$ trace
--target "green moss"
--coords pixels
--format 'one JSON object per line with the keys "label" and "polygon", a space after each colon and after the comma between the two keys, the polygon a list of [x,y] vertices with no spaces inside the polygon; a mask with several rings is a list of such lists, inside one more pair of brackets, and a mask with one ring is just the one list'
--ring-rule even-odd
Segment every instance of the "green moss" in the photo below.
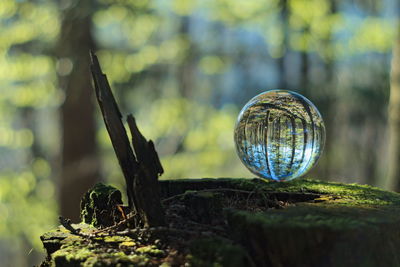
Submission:
{"label": "green moss", "polygon": [[74,246],[68,245],[70,246],[65,246],[61,247],[61,249],[53,253],[51,257],[52,257],[53,265],[58,266],[80,266],[84,264],[88,259],[95,256],[94,252],[85,247],[83,247],[75,245]]}
{"label": "green moss", "polygon": [[299,179],[283,183],[269,182],[265,182],[263,188],[267,191],[276,190],[274,191],[295,192],[310,192],[324,194],[328,194],[337,196],[362,200],[376,200],[377,202],[382,201],[393,201],[399,203],[399,197],[397,193],[390,192],[374,187],[368,185],[348,184],[339,183],[331,182],[326,182],[317,180],[309,179]]}
{"label": "green moss", "polygon": [[83,222],[92,225],[96,227],[105,227],[113,225],[117,221],[121,220],[121,214],[118,213],[116,206],[122,204],[121,196],[121,192],[117,189],[111,186],[98,183],[83,196],[81,203],[81,218]]}
{"label": "green moss", "polygon": [[132,247],[136,245],[137,244],[133,241],[123,241],[125,242],[121,242],[119,245],[120,248],[125,247]]}
{"label": "green moss", "polygon": [[113,236],[105,236],[103,239],[104,242],[109,243],[118,243],[127,242],[131,242],[133,241],[132,238],[125,236],[120,236],[117,235]]}
{"label": "green moss", "polygon": [[[118,251],[115,249],[123,245],[135,245],[131,238],[128,237],[114,236],[99,237],[95,242],[89,243],[81,237],[72,235],[61,241],[62,245],[57,251],[51,254],[52,266],[83,266],[88,267],[97,266],[146,266],[146,265],[150,259],[148,255],[155,256],[161,256],[162,251],[152,247],[144,251],[139,251],[135,254],[131,255],[126,255],[123,251]],[[115,245],[107,247],[107,245],[99,245],[102,244],[115,244]],[[111,248],[111,252],[107,252],[110,250]]]}
{"label": "green moss", "polygon": [[83,247],[79,248],[75,247],[74,248],[68,247],[55,252],[52,256],[53,261],[53,265],[58,266],[79,266],[90,267],[97,266],[95,267],[104,266],[145,266],[149,260],[149,258],[143,255],[127,255],[122,252],[112,252],[108,253],[103,251],[101,252],[94,249],[88,249],[87,247]]}
{"label": "green moss", "polygon": [[195,241],[191,244],[190,249],[190,253],[189,260],[192,266],[202,267],[215,266],[213,267],[222,266],[238,267],[245,266],[250,266],[250,260],[247,255],[246,251],[241,247],[230,242],[225,240],[214,238],[203,238]]}
{"label": "green moss", "polygon": [[[166,256],[165,252],[153,245],[146,246],[136,249],[137,243],[130,237],[126,236],[112,235],[106,234],[97,236],[96,238],[88,239],[82,236],[74,235],[68,232],[62,225],[55,230],[49,232],[42,236],[43,243],[54,241],[57,249],[51,250],[46,249],[49,254],[51,259],[50,266],[81,266],[90,267],[94,266],[98,267],[105,266],[147,266],[149,262]],[[83,235],[87,235],[98,229],[86,224],[74,224],[73,226],[79,230]],[[126,251],[129,255],[126,254],[122,251]]]}
{"label": "green moss", "polygon": [[165,256],[165,252],[164,251],[159,249],[155,246],[154,245],[150,245],[148,246],[144,246],[136,249],[136,252],[139,253],[150,255],[150,256],[161,257]]}
{"label": "green moss", "polygon": [[[138,254],[131,255],[127,255],[122,252],[117,252],[107,255],[107,261],[110,263],[117,265],[117,264],[121,264],[121,266],[146,266],[150,259],[144,255],[136,255]],[[102,260],[105,261],[104,257]]]}
{"label": "green moss", "polygon": [[186,191],[195,189],[200,190],[222,188],[227,188],[245,190],[253,192],[264,193],[282,192],[289,193],[309,193],[325,195],[325,197],[335,196],[329,199],[335,203],[350,204],[365,204],[365,206],[400,205],[400,199],[399,194],[393,192],[389,192],[378,188],[366,185],[348,184],[321,181],[312,179],[297,179],[287,182],[274,182],[263,179],[217,178],[219,179],[205,178],[203,179],[182,179],[176,180],[160,181],[161,191],[165,194],[175,192],[172,194],[181,194]]}
{"label": "green moss", "polygon": [[65,247],[67,248],[61,248],[63,249],[57,251],[53,254],[53,258],[57,261],[59,258],[63,258],[67,261],[71,262],[72,261],[82,262],[86,260],[88,257],[93,256],[93,252],[89,250],[90,249],[84,247],[79,249],[70,249],[70,247]]}

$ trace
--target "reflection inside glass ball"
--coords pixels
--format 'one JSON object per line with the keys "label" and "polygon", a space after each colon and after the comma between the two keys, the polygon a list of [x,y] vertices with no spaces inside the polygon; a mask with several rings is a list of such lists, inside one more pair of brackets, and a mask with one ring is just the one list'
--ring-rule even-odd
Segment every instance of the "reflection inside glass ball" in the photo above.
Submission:
{"label": "reflection inside glass ball", "polygon": [[300,94],[291,91],[283,90],[271,90],[260,94],[249,101],[243,108],[240,113],[236,123],[234,135],[237,153],[239,157],[246,167],[253,173],[263,178],[271,179],[277,181],[288,181],[300,177],[309,171],[316,163],[322,152],[325,140],[325,127],[321,116],[318,110],[310,101]]}

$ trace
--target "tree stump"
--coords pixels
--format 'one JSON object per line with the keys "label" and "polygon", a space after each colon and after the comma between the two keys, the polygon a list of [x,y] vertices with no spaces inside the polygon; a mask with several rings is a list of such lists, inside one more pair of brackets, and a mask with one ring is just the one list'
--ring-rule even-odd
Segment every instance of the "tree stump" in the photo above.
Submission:
{"label": "tree stump", "polygon": [[102,226],[94,227],[88,224],[72,224],[64,223],[56,229],[44,234],[41,238],[48,255],[42,266],[241,266],[400,266],[400,258],[397,254],[400,249],[400,195],[369,186],[335,183],[306,179],[280,183],[254,179],[220,178],[222,179],[185,179],[160,181],[161,200],[165,213],[166,225],[141,229],[133,229],[126,226],[129,217],[110,227]]}

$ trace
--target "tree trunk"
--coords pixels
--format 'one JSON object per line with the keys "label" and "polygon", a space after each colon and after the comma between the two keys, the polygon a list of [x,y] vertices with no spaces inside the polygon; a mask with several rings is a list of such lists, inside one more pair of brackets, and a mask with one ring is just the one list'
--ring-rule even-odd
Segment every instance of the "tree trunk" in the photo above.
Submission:
{"label": "tree trunk", "polygon": [[180,20],[179,30],[179,34],[188,42],[189,48],[183,53],[185,53],[182,60],[179,65],[178,69],[177,78],[179,84],[178,85],[179,92],[181,97],[183,97],[187,99],[191,99],[195,96],[194,92],[196,80],[196,65],[197,67],[196,57],[197,49],[194,44],[191,40],[190,36],[190,30],[189,32],[191,22],[189,16],[183,16]]}
{"label": "tree trunk", "polygon": [[286,75],[287,71],[285,62],[287,57],[286,55],[288,51],[288,42],[289,28],[289,24],[288,5],[287,0],[281,0],[280,3],[281,13],[280,11],[281,28],[283,36],[282,45],[281,43],[281,48],[280,48],[282,53],[278,59],[277,62],[279,75],[278,88],[281,89],[287,89],[287,79]]}
{"label": "tree trunk", "polygon": [[63,12],[63,16],[59,42],[57,48],[57,54],[59,58],[59,86],[65,90],[65,100],[61,108],[62,126],[62,165],[59,194],[60,194],[60,214],[74,221],[79,221],[79,214],[78,209],[82,195],[99,180],[99,159],[96,152],[97,148],[96,141],[96,131],[93,100],[93,92],[91,84],[89,68],[89,58],[88,51],[94,48],[94,44],[91,32],[91,13],[93,9],[92,1],[73,1],[69,8]]}
{"label": "tree trunk", "polygon": [[396,191],[400,191],[400,30],[398,36],[393,48],[391,67],[390,94],[388,114],[389,132],[388,153],[388,164],[387,187]]}
{"label": "tree trunk", "polygon": [[308,52],[308,50],[306,50],[300,52],[301,63],[300,64],[300,88],[299,88],[303,93],[303,94],[307,96],[309,93],[311,88],[310,87],[309,72],[310,66],[310,62]]}
{"label": "tree trunk", "polygon": [[[327,50],[325,56],[322,61],[323,67],[325,74],[325,79],[321,80],[313,85],[319,88],[319,95],[317,105],[320,109],[319,110],[323,116],[326,130],[326,142],[324,148],[324,152],[322,156],[319,160],[319,163],[316,169],[317,173],[317,177],[330,177],[335,176],[335,158],[334,145],[337,138],[337,133],[334,131],[340,131],[339,127],[334,127],[335,123],[337,103],[336,104],[337,94],[337,83],[335,65],[335,56],[333,51],[334,41],[332,28],[327,37],[323,41],[323,45]],[[330,10],[328,16],[332,16],[336,14],[338,10],[336,0],[330,0]]]}

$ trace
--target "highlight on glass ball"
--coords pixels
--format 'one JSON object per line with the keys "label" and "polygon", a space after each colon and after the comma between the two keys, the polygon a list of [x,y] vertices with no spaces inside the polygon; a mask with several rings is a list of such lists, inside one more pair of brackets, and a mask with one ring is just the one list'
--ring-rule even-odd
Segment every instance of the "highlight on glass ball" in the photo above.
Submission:
{"label": "highlight on glass ball", "polygon": [[284,90],[269,90],[258,95],[251,99],[242,109],[237,120],[234,133],[234,137],[238,156],[247,168],[253,173],[260,177],[276,181],[288,181],[303,176],[315,165],[321,154],[325,143],[325,128],[322,117],[313,103],[303,96],[295,92]]}

